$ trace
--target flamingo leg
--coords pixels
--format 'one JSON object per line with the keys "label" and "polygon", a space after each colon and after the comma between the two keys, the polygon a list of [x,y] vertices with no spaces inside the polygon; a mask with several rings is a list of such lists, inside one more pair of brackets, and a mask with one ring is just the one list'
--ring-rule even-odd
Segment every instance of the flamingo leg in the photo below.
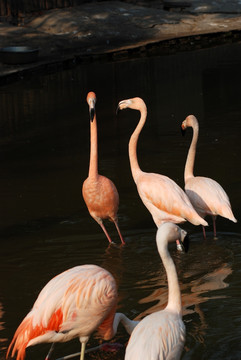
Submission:
{"label": "flamingo leg", "polygon": [[84,360],[85,350],[86,344],[87,343],[83,342],[81,344],[81,349],[80,360]]}
{"label": "flamingo leg", "polygon": [[202,225],[203,233],[204,240],[206,240],[206,233],[204,225],[203,227]]}
{"label": "flamingo leg", "polygon": [[51,357],[54,347],[55,343],[52,343],[52,344],[48,353],[45,359],[45,360],[49,360]]}
{"label": "flamingo leg", "polygon": [[110,244],[111,242],[112,244],[112,241],[103,223],[101,222],[99,222],[99,224],[104,232]]}
{"label": "flamingo leg", "polygon": [[213,225],[214,239],[218,237],[215,235],[217,235],[216,230],[216,216],[212,216],[213,220]]}
{"label": "flamingo leg", "polygon": [[121,241],[124,246],[125,244],[125,242],[121,234],[118,224],[116,220],[114,220],[114,223],[116,227],[118,233]]}

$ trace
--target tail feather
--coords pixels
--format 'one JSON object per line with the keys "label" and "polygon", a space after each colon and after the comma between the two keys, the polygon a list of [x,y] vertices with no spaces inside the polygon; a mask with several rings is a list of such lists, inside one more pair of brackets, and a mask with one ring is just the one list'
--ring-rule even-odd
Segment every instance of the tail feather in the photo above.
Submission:
{"label": "tail feather", "polygon": [[12,358],[15,354],[17,351],[17,356],[16,360],[23,360],[25,357],[25,353],[27,345],[29,341],[29,332],[31,332],[31,318],[25,318],[16,331],[12,340],[8,348],[6,358],[8,358],[11,351],[11,354]]}
{"label": "tail feather", "polygon": [[226,204],[221,206],[221,209],[219,209],[219,215],[220,215],[234,222],[235,224],[237,221],[237,220],[234,216],[230,206],[228,206]]}
{"label": "tail feather", "polygon": [[11,342],[8,348],[6,358],[8,358],[10,353],[12,357],[17,353],[16,360],[24,360],[25,356],[26,348],[31,340],[42,335],[51,330],[58,331],[59,327],[62,322],[62,313],[61,309],[54,312],[49,320],[47,328],[40,324],[33,325],[33,316],[31,313],[27,315],[17,329]]}
{"label": "tail feather", "polygon": [[199,225],[208,226],[208,224],[196,211],[193,207],[191,208],[190,206],[188,214],[185,216],[186,220],[193,224],[198,226]]}

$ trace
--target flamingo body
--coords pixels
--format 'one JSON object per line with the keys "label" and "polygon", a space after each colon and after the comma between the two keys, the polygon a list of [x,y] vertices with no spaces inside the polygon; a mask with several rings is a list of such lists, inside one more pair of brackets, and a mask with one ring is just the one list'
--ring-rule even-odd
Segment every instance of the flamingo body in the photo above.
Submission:
{"label": "flamingo body", "polygon": [[159,253],[161,257],[167,274],[168,282],[168,302],[165,309],[151,314],[147,316],[136,326],[131,335],[126,351],[125,360],[163,360],[180,359],[184,344],[186,331],[185,326],[182,320],[182,314],[181,297],[175,265],[168,251],[168,242],[175,242],[177,238],[183,244],[186,232],[173,223],[163,223],[158,229],[156,238]]}
{"label": "flamingo body", "polygon": [[149,315],[140,322],[141,326],[137,327],[131,336],[131,340],[128,345],[125,360],[132,360],[136,359],[141,360],[147,360],[172,359],[179,360],[182,352],[185,339],[185,326],[180,317],[174,314],[163,311],[158,313],[154,313]]}
{"label": "flamingo body", "polygon": [[87,102],[89,106],[90,120],[90,158],[88,178],[84,182],[82,188],[82,194],[85,202],[90,214],[101,227],[110,243],[113,242],[112,241],[104,225],[103,220],[107,219],[115,223],[115,225],[122,243],[125,244],[118,225],[117,215],[119,204],[119,195],[115,186],[111,180],[106,177],[99,174],[98,171],[98,156],[97,133],[97,123],[95,111],[96,97],[95,92],[89,92],[87,96]]}
{"label": "flamingo body", "polygon": [[166,176],[158,174],[144,172],[140,169],[137,158],[137,144],[140,133],[145,123],[147,115],[147,109],[144,101],[140,98],[134,98],[126,100],[120,101],[117,108],[121,110],[127,108],[139,110],[141,115],[139,122],[130,139],[129,144],[129,156],[132,175],[137,187],[138,192],[141,199],[151,214],[156,225],[158,227],[165,222],[182,223],[180,222],[188,221],[195,225],[208,225],[206,221],[198,215],[184,191],[172,180]]}
{"label": "flamingo body", "polygon": [[91,334],[96,330],[102,338],[107,340],[114,336],[117,330],[119,321],[129,321],[129,327],[127,331],[131,332],[137,323],[126,318],[124,314],[116,314],[117,294],[117,287],[114,278],[107,270],[95,265],[82,265],[70,269],[58,275],[48,282],[46,286],[43,288],[34,304],[32,309],[27,315],[19,326],[8,349],[7,358],[9,353],[13,356],[17,353],[16,360],[23,360],[25,356],[25,351],[26,347],[45,342],[65,342],[78,337],[82,345],[82,355],[81,359],[84,359],[84,348]]}
{"label": "flamingo body", "polygon": [[232,221],[236,222],[237,220],[235,219],[231,209],[230,202],[228,196],[222,187],[214,180],[210,178],[197,176],[192,178],[188,179],[185,186],[185,190],[192,204],[198,213],[203,217],[207,215],[215,216],[220,215]]}
{"label": "flamingo body", "polygon": [[112,181],[106,177],[98,174],[97,179],[92,179],[88,177],[83,183],[82,192],[84,200],[88,208],[90,215],[96,220],[98,224],[101,224],[104,219],[107,219],[113,222],[117,221],[117,214],[119,203],[119,196],[116,188]]}
{"label": "flamingo body", "polygon": [[158,174],[141,172],[143,173],[136,179],[137,190],[144,204],[150,212],[157,227],[158,227],[164,222],[182,223],[188,219],[195,225],[199,225],[200,221],[189,200],[181,188],[171,179],[166,176]]}
{"label": "flamingo body", "polygon": [[[215,218],[219,215],[228,219],[234,222],[237,222],[233,214],[228,196],[220,184],[211,178],[196,176],[193,173],[199,129],[199,125],[196,116],[190,115],[182,122],[182,130],[186,130],[187,127],[192,127],[193,131],[193,138],[189,149],[185,167],[184,177],[185,183],[185,191],[189,198],[193,206],[200,216],[204,218],[208,215],[213,216],[214,236],[216,236]],[[204,237],[206,237],[204,228]]]}

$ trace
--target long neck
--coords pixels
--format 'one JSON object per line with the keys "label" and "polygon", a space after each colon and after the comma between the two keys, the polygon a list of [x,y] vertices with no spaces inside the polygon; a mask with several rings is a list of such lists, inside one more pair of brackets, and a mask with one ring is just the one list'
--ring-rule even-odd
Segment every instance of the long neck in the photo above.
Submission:
{"label": "long neck", "polygon": [[91,177],[93,178],[98,176],[98,142],[97,127],[97,123],[96,116],[95,114],[93,121],[90,121],[90,154],[89,173],[89,177]]}
{"label": "long neck", "polygon": [[162,259],[163,264],[167,274],[168,288],[168,303],[166,308],[167,308],[179,314],[181,314],[182,309],[181,300],[181,296],[178,279],[176,270],[175,265],[171,257],[167,247],[167,243],[163,242],[164,243],[159,252]]}
{"label": "long neck", "polygon": [[140,321],[137,321],[131,320],[122,313],[116,313],[115,316],[113,324],[113,333],[116,334],[119,323],[121,322],[122,324],[125,328],[129,335],[130,335],[136,326],[139,322]]}
{"label": "long neck", "polygon": [[198,123],[194,123],[192,126],[193,130],[193,136],[191,144],[189,149],[187,158],[185,166],[184,176],[185,184],[189,178],[194,177],[193,170],[194,172],[194,165],[196,152],[196,148],[198,139],[199,128]]}
{"label": "long neck", "polygon": [[141,108],[140,110],[140,114],[141,114],[139,122],[130,139],[129,144],[129,154],[130,164],[133,178],[135,182],[135,180],[138,174],[141,170],[139,166],[139,165],[137,157],[137,144],[140,133],[145,123],[147,115],[147,109],[145,108]]}

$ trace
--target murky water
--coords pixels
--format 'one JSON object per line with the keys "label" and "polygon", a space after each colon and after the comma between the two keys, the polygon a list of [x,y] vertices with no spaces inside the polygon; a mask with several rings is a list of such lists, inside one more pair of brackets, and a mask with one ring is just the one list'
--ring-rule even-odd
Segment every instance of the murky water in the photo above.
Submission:
{"label": "murky water", "polygon": [[[217,218],[218,241],[213,239],[211,221],[207,241],[203,241],[201,228],[187,223],[181,226],[189,231],[191,238],[191,246],[188,255],[178,254],[174,247],[170,249],[176,264],[182,293],[184,318],[187,330],[187,337],[182,359],[241,359],[241,353],[241,200],[240,196],[241,176],[240,162],[241,104],[240,100],[241,58],[241,43],[204,50],[180,53],[168,56],[155,56],[109,63],[105,62],[84,63],[73,69],[46,75],[37,75],[0,88],[1,173],[0,178],[1,206],[0,230],[1,236],[0,271],[0,359],[4,359],[6,349],[19,323],[29,310],[42,287],[55,275],[73,266],[88,263],[99,264],[113,273],[119,286],[119,309],[132,319],[141,317],[165,307],[167,296],[167,281],[155,244],[155,227],[151,217],[139,198],[130,172],[128,156],[128,140],[138,121],[139,113],[130,110],[114,114],[119,100],[136,96],[143,97],[148,107],[148,118],[139,140],[138,150],[139,162],[142,169],[167,175],[183,187],[183,173],[186,156],[191,137],[191,131],[182,139],[180,131],[180,124],[188,114],[193,113],[199,118],[200,132],[196,162],[196,174],[211,177],[220,182],[229,195],[235,215],[239,222],[235,224],[225,219]],[[81,195],[82,184],[88,173],[89,151],[89,121],[86,93],[92,89],[97,95],[97,113],[99,136],[99,172],[111,178],[116,185],[120,194],[119,224],[127,245],[122,248],[113,224],[106,225],[117,246],[109,246],[104,234],[100,228],[89,215]],[[78,351],[80,347],[78,340],[65,344],[57,344],[53,358]],[[48,349],[49,344],[43,344],[27,350],[27,359],[43,359]],[[99,359],[124,359],[124,348],[116,354],[96,352],[85,357]],[[114,340],[125,345],[129,338],[121,327]],[[97,345],[99,340],[92,336],[88,346]]]}

